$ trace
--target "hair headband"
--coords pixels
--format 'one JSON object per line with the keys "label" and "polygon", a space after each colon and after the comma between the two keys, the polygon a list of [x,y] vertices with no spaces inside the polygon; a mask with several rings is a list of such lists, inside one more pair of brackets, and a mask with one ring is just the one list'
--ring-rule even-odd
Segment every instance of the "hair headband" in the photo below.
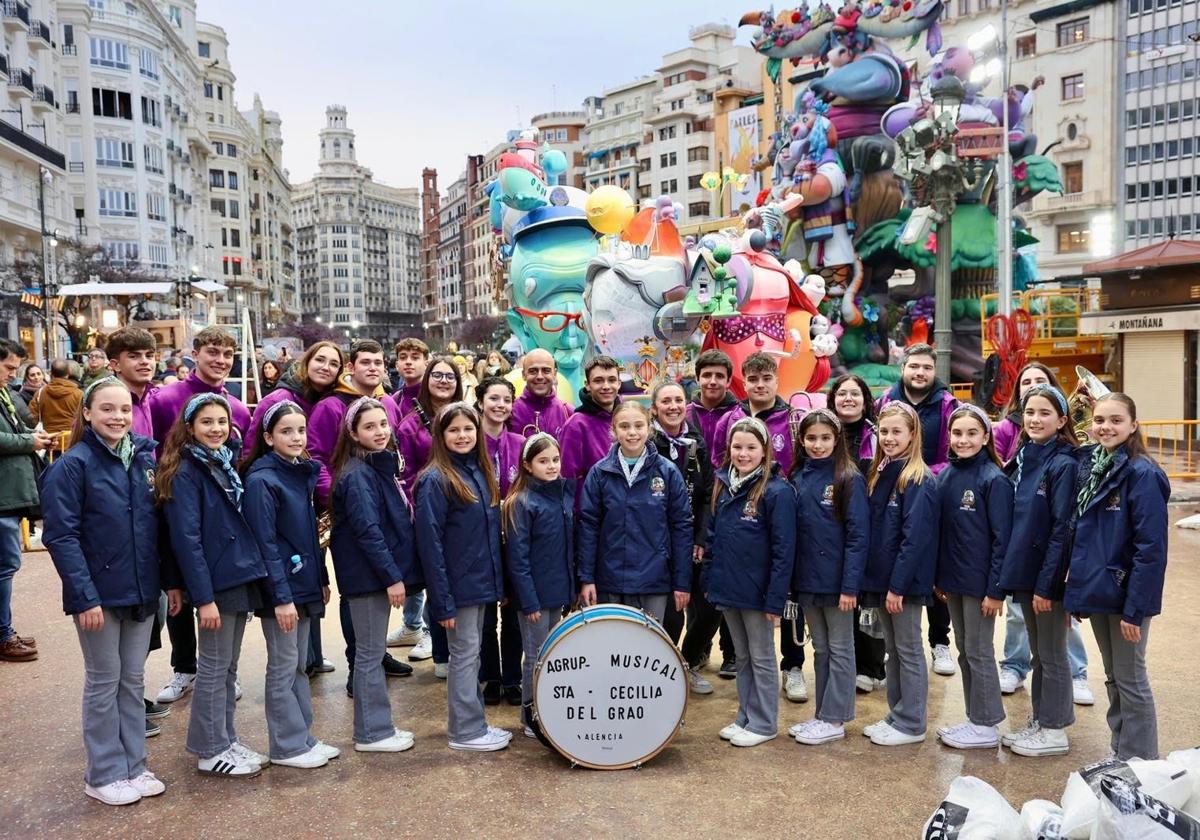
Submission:
{"label": "hair headband", "polygon": [[842,427],[842,423],[835,413],[827,408],[817,408],[810,411],[807,416],[815,416],[820,418],[837,431],[840,432]]}
{"label": "hair headband", "polygon": [[383,405],[377,400],[367,395],[356,400],[348,408],[344,421],[347,431],[353,431],[354,427],[354,422],[357,416],[362,410],[376,408],[383,409]]}
{"label": "hair headband", "polygon": [[1070,413],[1067,401],[1061,391],[1051,385],[1043,383],[1039,383],[1029,388],[1022,400],[1022,409],[1024,409],[1031,396],[1041,396],[1048,397],[1056,403],[1060,409],[1063,416],[1069,416]]}
{"label": "hair headband", "polygon": [[918,425],[920,424],[919,418],[914,408],[907,403],[899,400],[894,400],[889,402],[880,410],[880,414],[889,409],[894,408],[898,409],[907,415]]}
{"label": "hair headband", "polygon": [[128,390],[128,387],[119,379],[114,375],[107,375],[89,384],[83,393],[82,402],[86,406],[91,396],[98,388],[113,385],[117,385]]}
{"label": "hair headband", "polygon": [[444,416],[450,411],[458,409],[464,409],[468,411],[471,416],[475,419],[477,423],[480,422],[480,418],[479,413],[475,407],[465,400],[461,400],[456,402],[450,403],[445,406],[437,413],[436,418],[439,419]]}
{"label": "hair headband", "polygon": [[546,439],[558,445],[557,440],[551,435],[545,432],[537,432],[526,440],[523,446],[521,458],[523,462],[528,459],[530,449],[535,442],[541,439]]}
{"label": "hair headband", "polygon": [[231,413],[230,405],[227,399],[223,395],[213,392],[209,392],[196,395],[189,400],[185,407],[183,414],[183,418],[185,422],[191,422],[199,409],[205,405],[212,404],[217,404],[223,406],[228,413]]}
{"label": "hair headband", "polygon": [[272,420],[281,408],[286,406],[290,406],[295,408],[303,414],[303,410],[299,405],[292,400],[284,399],[270,406],[263,418],[262,427],[265,430],[271,426]]}
{"label": "hair headband", "polygon": [[951,424],[955,415],[962,411],[967,411],[977,418],[981,423],[985,431],[990,435],[992,431],[992,427],[991,420],[983,409],[972,403],[965,403],[960,403],[951,416]]}
{"label": "hair headband", "polygon": [[730,428],[729,434],[731,439],[734,432],[741,426],[749,426],[759,436],[762,441],[766,442],[770,440],[770,434],[765,424],[759,419],[751,417],[743,417],[734,422]]}

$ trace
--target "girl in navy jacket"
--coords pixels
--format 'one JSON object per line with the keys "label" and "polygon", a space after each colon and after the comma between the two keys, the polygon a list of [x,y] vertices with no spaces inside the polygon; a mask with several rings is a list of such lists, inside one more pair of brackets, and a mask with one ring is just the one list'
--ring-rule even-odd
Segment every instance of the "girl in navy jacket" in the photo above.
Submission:
{"label": "girl in navy jacket", "polygon": [[1067,753],[1069,746],[1065,728],[1074,722],[1072,675],[1067,653],[1068,618],[1063,605],[1064,585],[1070,553],[1075,496],[1076,444],[1070,427],[1068,403],[1062,392],[1050,385],[1041,384],[1030,387],[1021,401],[1024,425],[1016,455],[1007,466],[1016,491],[1010,541],[1001,567],[1000,586],[1021,607],[1031,646],[1033,679],[1031,691],[1032,715],[1025,728],[1005,735],[1001,741],[1018,755],[1039,756]]}
{"label": "girl in navy jacket", "polygon": [[816,709],[814,719],[793,727],[789,732],[801,744],[816,745],[844,738],[844,723],[855,717],[855,609],[870,540],[866,530],[869,517],[866,484],[843,440],[842,423],[829,409],[816,409],[805,416],[800,425],[801,450],[794,464],[792,480],[797,496],[797,559],[791,585],[804,614],[812,637],[816,683]]}
{"label": "girl in navy jacket", "polygon": [[432,618],[446,628],[450,651],[448,675],[448,721],[449,747],[469,751],[492,751],[506,748],[512,735],[508,731],[487,725],[478,674],[486,608],[505,597],[500,544],[500,495],[497,480],[484,442],[481,419],[475,409],[462,401],[444,407],[433,423],[431,460],[418,477],[415,489],[416,525],[418,552],[428,586],[427,604]]}
{"label": "girl in navy jacket", "polygon": [[1099,444],[1083,451],[1078,471],[1074,543],[1066,586],[1065,607],[1070,613],[1089,616],[1105,667],[1112,749],[1120,761],[1135,757],[1149,760],[1158,758],[1156,709],[1144,662],[1151,616],[1159,615],[1167,558],[1169,481],[1146,450],[1137,422],[1136,405],[1127,395],[1114,393],[1100,399],[1093,408],[1093,436]]}
{"label": "girl in navy jacket", "polygon": [[636,401],[621,403],[611,417],[617,444],[589,471],[581,494],[578,539],[578,575],[581,585],[580,600],[586,607],[599,602],[619,603],[643,609],[662,622],[669,593],[673,593],[676,609],[684,611],[690,599],[692,548],[691,514],[686,484],[678,469],[649,443],[651,417],[647,409]]}
{"label": "girl in navy jacket", "polygon": [[146,767],[144,707],[144,664],[159,597],[158,525],[153,493],[155,442],[131,433],[133,418],[132,399],[128,388],[113,376],[93,383],[84,393],[70,448],[47,469],[42,478],[41,498],[45,527],[43,541],[63,582],[63,610],[74,619],[85,663],[82,726],[86,754],[85,793],[109,805],[128,804],[163,792],[166,788]]}
{"label": "girl in navy jacket", "polygon": [[778,680],[776,668],[775,627],[782,617],[795,562],[796,534],[795,494],[773,461],[769,430],[761,420],[741,417],[730,426],[724,467],[718,471],[714,485],[702,571],[702,586],[710,602],[722,611],[735,647],[739,708],[734,722],[720,731],[719,736],[737,746],[752,747],[776,737],[778,717]]}
{"label": "girl in navy jacket", "polygon": [[997,726],[1005,717],[993,644],[995,619],[1003,610],[1004,594],[1000,586],[1000,571],[1011,531],[1013,490],[996,454],[990,421],[983,409],[964,403],[949,417],[950,459],[948,468],[937,478],[941,526],[935,594],[948,603],[956,643],[967,713],[966,722],[937,730],[942,742],[957,749],[994,748],[1000,743]]}
{"label": "girl in navy jacket", "polygon": [[366,396],[349,405],[331,463],[333,474],[331,551],[339,592],[348,604],[355,640],[352,680],[354,704],[354,739],[356,752],[401,752],[414,745],[413,733],[394,727],[382,663],[391,608],[402,608],[409,593],[421,589],[421,577],[414,556],[414,541],[410,510],[402,493],[401,470],[387,413],[381,402]]}
{"label": "girl in navy jacket", "polygon": [[510,599],[517,609],[523,644],[522,705],[526,736],[532,736],[532,681],[535,662],[550,630],[561,616],[564,608],[574,601],[573,537],[574,527],[574,484],[561,477],[560,447],[551,435],[539,432],[524,442],[520,459],[521,470],[503,506],[503,522],[506,550],[506,564],[511,590]]}
{"label": "girl in navy jacket", "polygon": [[243,508],[267,567],[270,604],[258,611],[267,648],[265,703],[272,763],[303,768],[320,767],[339,754],[336,748],[322,744],[311,735],[312,711],[308,677],[306,671],[310,621],[323,615],[329,596],[328,575],[318,540],[313,496],[321,466],[306,455],[307,423],[303,408],[291,400],[282,400],[271,405],[259,424],[251,453],[241,466],[245,487]]}
{"label": "girl in navy jacket", "polygon": [[936,484],[922,457],[921,425],[914,410],[904,402],[893,401],[882,408],[878,416],[878,445],[868,476],[870,541],[866,568],[861,585],[863,606],[875,609],[884,635],[887,654],[886,683],[889,712],[884,720],[863,729],[876,745],[890,746],[917,743],[926,737],[928,677],[921,630],[923,609],[931,598],[937,555],[938,514]]}
{"label": "girl in navy jacket", "polygon": [[199,757],[198,768],[204,774],[246,777],[257,775],[270,759],[239,743],[234,726],[237,666],[247,615],[271,600],[266,590],[267,569],[252,532],[243,516],[243,484],[235,466],[239,442],[230,439],[231,413],[227,399],[218,393],[203,393],[190,399],[168,434],[157,466],[156,493],[165,515],[174,557],[199,620],[197,668],[186,749]]}

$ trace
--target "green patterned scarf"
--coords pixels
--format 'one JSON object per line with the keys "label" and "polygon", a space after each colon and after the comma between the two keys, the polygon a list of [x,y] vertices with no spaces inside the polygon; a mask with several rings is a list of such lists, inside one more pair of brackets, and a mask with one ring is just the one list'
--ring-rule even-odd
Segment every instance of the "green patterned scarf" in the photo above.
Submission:
{"label": "green patterned scarf", "polygon": [[126,433],[114,447],[111,447],[113,451],[121,461],[124,468],[128,471],[131,465],[134,455],[134,446],[131,434]]}
{"label": "green patterned scarf", "polygon": [[1097,493],[1102,483],[1113,464],[1117,450],[1108,451],[1102,446],[1098,445],[1093,453],[1091,468],[1088,476],[1077,496],[1077,509],[1079,516],[1083,515],[1088,506]]}

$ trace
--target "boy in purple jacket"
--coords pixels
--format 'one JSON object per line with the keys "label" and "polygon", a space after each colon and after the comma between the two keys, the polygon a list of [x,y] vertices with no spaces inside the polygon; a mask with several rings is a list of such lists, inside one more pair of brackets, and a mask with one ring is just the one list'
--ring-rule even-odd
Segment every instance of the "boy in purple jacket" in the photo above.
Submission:
{"label": "boy in purple jacket", "polygon": [[790,470],[794,454],[801,413],[778,397],[777,363],[773,357],[759,351],[747,357],[742,365],[742,373],[748,398],[745,402],[727,411],[717,425],[715,433],[715,447],[710,452],[714,467],[720,468],[726,450],[730,426],[742,417],[751,416],[760,420],[767,426],[775,463],[779,464],[781,473],[786,476]]}
{"label": "boy in purple jacket", "polygon": [[150,397],[157,389],[152,383],[156,367],[155,357],[156,341],[153,335],[146,330],[134,327],[125,327],[110,334],[105,347],[110,369],[129,389],[132,397],[133,417],[132,432],[153,439],[154,431],[150,408]]}
{"label": "boy in purple jacket", "polygon": [[536,348],[525,355],[522,361],[522,374],[525,381],[525,388],[519,397],[514,401],[508,429],[528,438],[539,432],[545,432],[559,440],[564,425],[573,412],[573,408],[557,396],[557,367],[553,356],[544,349]]}
{"label": "boy in purple jacket", "polygon": [[608,453],[613,443],[611,430],[613,410],[619,402],[619,363],[609,355],[597,355],[585,364],[585,387],[580,392],[580,406],[564,423],[559,440],[561,449],[561,475],[576,482],[576,507],[578,511],[584,480],[590,469]]}
{"label": "boy in purple jacket", "polygon": [[383,403],[392,403],[396,409],[396,416],[401,420],[412,410],[416,402],[429,358],[430,352],[427,344],[418,338],[406,337],[397,342],[394,347],[396,369],[401,381],[396,391],[385,399]]}

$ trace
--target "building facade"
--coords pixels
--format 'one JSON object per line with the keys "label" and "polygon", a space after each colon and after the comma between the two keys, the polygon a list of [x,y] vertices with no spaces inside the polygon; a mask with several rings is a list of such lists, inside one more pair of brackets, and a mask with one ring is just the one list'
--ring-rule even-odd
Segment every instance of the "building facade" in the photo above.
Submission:
{"label": "building facade", "polygon": [[531,125],[536,131],[539,140],[564,153],[567,159],[567,169],[559,182],[564,185],[583,188],[584,171],[584,130],[589,114],[585,109],[576,111],[551,111],[534,116],[531,121]]}
{"label": "building facade", "polygon": [[646,185],[645,196],[649,197],[648,173],[641,177],[638,151],[645,135],[644,121],[648,109],[653,108],[653,97],[661,87],[661,78],[656,75],[650,75],[605,91],[602,96],[589,99],[586,103],[589,117],[584,129],[583,155],[586,166],[584,171],[585,187],[589,190],[608,184],[617,185],[637,198],[642,192],[641,186]]}
{"label": "building facade", "polygon": [[452,336],[456,327],[467,318],[464,294],[464,254],[469,224],[467,177],[465,171],[450,186],[441,200],[438,217],[437,296],[437,322],[442,325],[446,334]]}

